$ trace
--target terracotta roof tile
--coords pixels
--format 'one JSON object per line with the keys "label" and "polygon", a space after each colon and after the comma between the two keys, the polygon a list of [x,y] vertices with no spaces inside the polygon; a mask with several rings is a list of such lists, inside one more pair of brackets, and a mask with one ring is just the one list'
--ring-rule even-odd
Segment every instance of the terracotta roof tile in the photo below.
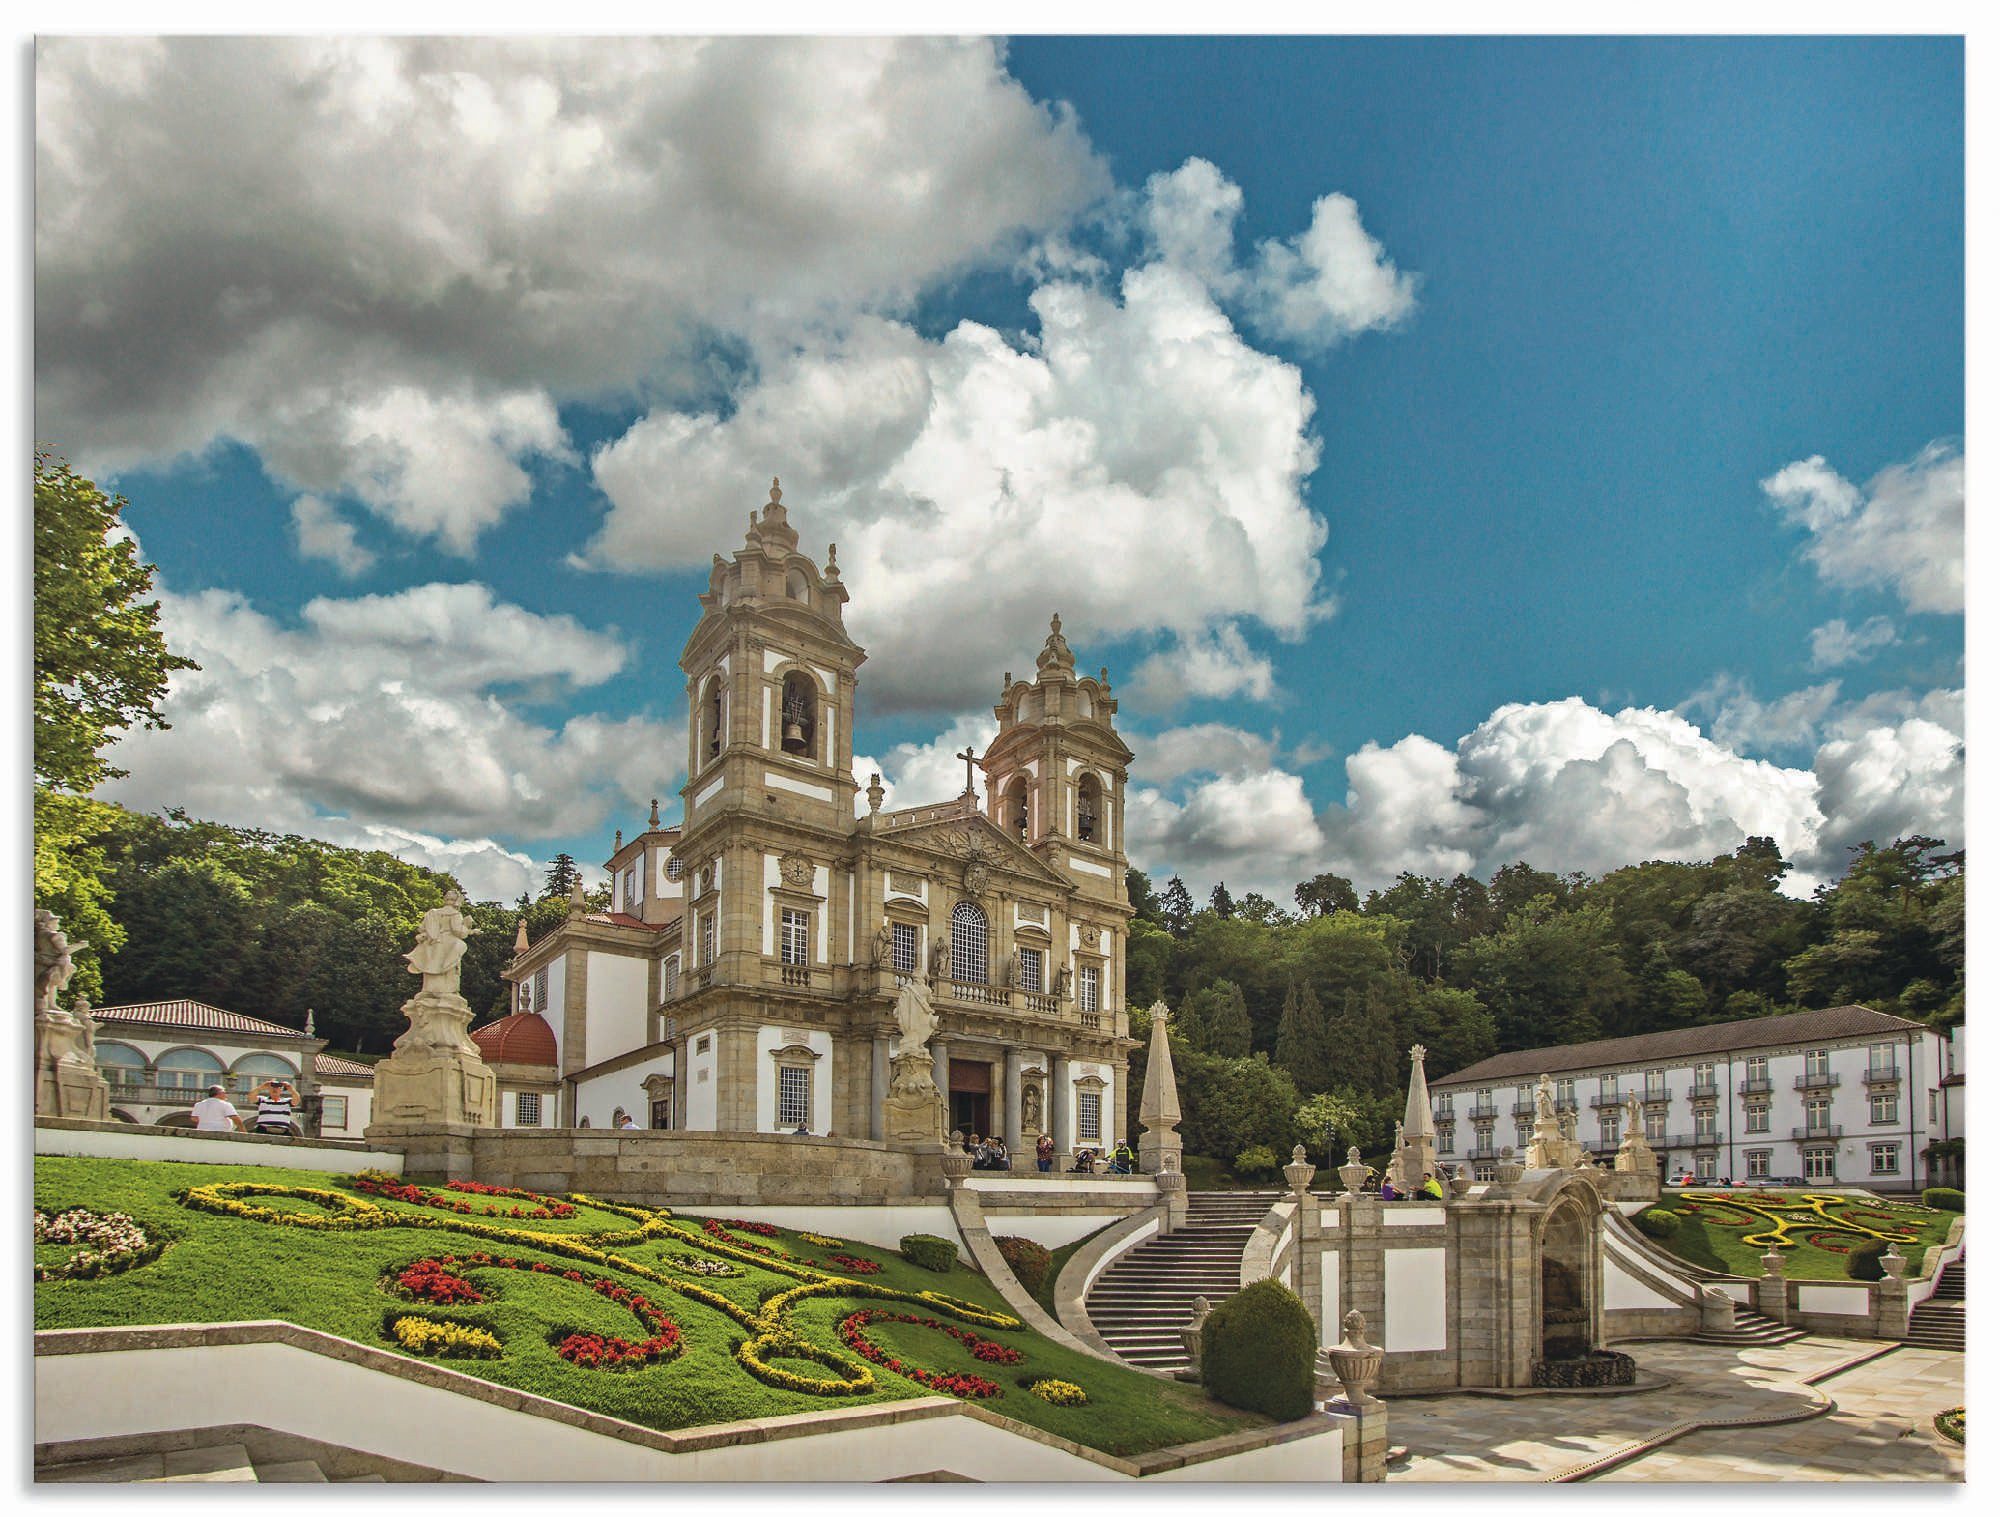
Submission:
{"label": "terracotta roof tile", "polygon": [[306,1035],[298,1029],[222,1009],[189,999],[182,999],[91,1008],[98,1021],[216,1032],[234,1032],[303,1039]]}
{"label": "terracotta roof tile", "polygon": [[548,1022],[539,1013],[525,1012],[506,1016],[473,1031],[470,1036],[480,1050],[483,1058],[491,1062],[553,1066],[558,1065],[558,1052],[554,1033]]}
{"label": "terracotta roof tile", "polygon": [[348,1076],[373,1077],[374,1066],[341,1056],[317,1052],[314,1056],[314,1072],[320,1076]]}

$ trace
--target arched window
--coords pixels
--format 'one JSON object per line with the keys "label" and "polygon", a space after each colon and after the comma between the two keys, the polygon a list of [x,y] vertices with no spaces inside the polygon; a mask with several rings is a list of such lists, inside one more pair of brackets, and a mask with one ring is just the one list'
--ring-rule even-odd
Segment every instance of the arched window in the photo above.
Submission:
{"label": "arched window", "polygon": [[290,1062],[274,1054],[252,1053],[238,1060],[231,1070],[228,1083],[233,1093],[246,1095],[267,1080],[278,1079],[297,1085],[298,1071]]}
{"label": "arched window", "polygon": [[988,928],[986,916],[975,902],[961,900],[954,905],[951,917],[951,977],[956,983],[984,985],[989,979]]}
{"label": "arched window", "polygon": [[1017,776],[1007,788],[1002,805],[1002,824],[1023,841],[1027,841],[1029,830],[1029,800],[1025,776]]}
{"label": "arched window", "polygon": [[810,603],[810,587],[806,576],[801,569],[794,567],[788,573],[786,583],[786,594],[789,599],[802,603]]}
{"label": "arched window", "polygon": [[1102,791],[1095,774],[1086,773],[1079,782],[1077,793],[1077,836],[1080,841],[1102,843]]}
{"label": "arched window", "polygon": [[123,1088],[136,1087],[147,1083],[146,1073],[148,1062],[144,1054],[129,1045],[113,1042],[99,1042],[96,1046],[96,1059],[98,1067],[112,1085]]}
{"label": "arched window", "polygon": [[220,1060],[204,1050],[183,1047],[161,1055],[157,1063],[157,1084],[162,1087],[195,1090],[204,1090],[208,1084],[219,1083],[225,1068]]}
{"label": "arched window", "polygon": [[809,757],[816,751],[817,719],[816,683],[810,675],[802,671],[794,670],[786,675],[783,683],[781,705],[781,748],[785,753]]}
{"label": "arched window", "polygon": [[723,685],[720,676],[711,676],[702,694],[700,719],[701,753],[704,762],[719,757],[722,744],[722,717]]}

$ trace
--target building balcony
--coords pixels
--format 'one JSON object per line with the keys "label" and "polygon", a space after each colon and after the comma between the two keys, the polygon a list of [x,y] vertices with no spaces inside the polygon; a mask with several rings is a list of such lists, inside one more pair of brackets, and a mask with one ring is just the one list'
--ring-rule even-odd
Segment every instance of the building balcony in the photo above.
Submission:
{"label": "building balcony", "polygon": [[1830,1089],[1839,1086],[1840,1077],[1830,1072],[1823,1074],[1808,1074],[1795,1077],[1794,1090]]}
{"label": "building balcony", "polygon": [[1843,1135],[1844,1129],[1840,1124],[1826,1124],[1826,1125],[1798,1127],[1792,1128],[1792,1142],[1829,1142],[1837,1140]]}
{"label": "building balcony", "polygon": [[[114,1083],[110,1086],[110,1098],[114,1101],[140,1105],[189,1106],[206,1096],[206,1080],[200,1088]],[[244,1092],[231,1091],[231,1099],[248,1099]]]}
{"label": "building balcony", "polygon": [[1901,1070],[1897,1066],[1880,1067],[1868,1067],[1863,1077],[1864,1083],[1870,1087],[1899,1086],[1902,1078]]}
{"label": "building balcony", "polygon": [[1516,1101],[1511,1108],[1511,1115],[1516,1119],[1532,1119],[1536,1114],[1535,1103],[1531,1100],[1526,1102]]}
{"label": "building balcony", "polygon": [[1492,1121],[1497,1117],[1498,1111],[1497,1107],[1491,1103],[1475,1104],[1471,1111],[1471,1115],[1474,1120]]}
{"label": "building balcony", "polygon": [[1623,1107],[1625,1095],[1619,1092],[1605,1093],[1601,1092],[1591,1098],[1590,1103],[1591,1109],[1601,1109]]}
{"label": "building balcony", "polygon": [[1711,1080],[1706,1082],[1698,1082],[1690,1087],[1689,1099],[1719,1099],[1719,1087],[1717,1083]]}
{"label": "building balcony", "polygon": [[1773,1088],[1772,1081],[1766,1077],[1746,1079],[1740,1082],[1738,1086],[1739,1094],[1744,1096],[1759,1095],[1769,1095]]}

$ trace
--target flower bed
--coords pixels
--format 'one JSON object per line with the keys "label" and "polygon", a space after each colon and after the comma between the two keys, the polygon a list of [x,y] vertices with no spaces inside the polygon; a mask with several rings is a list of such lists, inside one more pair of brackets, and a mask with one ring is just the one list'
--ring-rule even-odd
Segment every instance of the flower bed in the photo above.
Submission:
{"label": "flower bed", "polygon": [[[575,1205],[521,1189],[488,1186],[468,1181],[448,1181],[445,1189],[459,1195],[445,1195],[400,1180],[382,1171],[364,1171],[348,1182],[361,1193],[458,1214],[524,1220],[568,1219],[576,1215]],[[476,1207],[461,1198],[463,1194],[531,1201],[530,1207]]]}
{"label": "flower bed", "polygon": [[473,1325],[438,1321],[415,1316],[395,1316],[388,1325],[389,1337],[407,1352],[430,1357],[470,1359],[494,1359],[501,1356],[502,1344],[488,1329]]}
{"label": "flower bed", "polygon": [[75,1279],[92,1279],[128,1271],[158,1258],[166,1246],[165,1240],[152,1237],[131,1216],[118,1212],[100,1214],[85,1208],[72,1208],[56,1213],[34,1210],[34,1244],[39,1246],[79,1245],[78,1249],[59,1264],[33,1266],[36,1282]]}
{"label": "flower bed", "polygon": [[1022,1352],[934,1318],[871,1308],[852,1313],[841,1320],[836,1329],[843,1343],[863,1357],[929,1388],[967,1399],[989,1399],[1001,1394],[1000,1385],[975,1374],[939,1372],[909,1365],[866,1339],[865,1329],[873,1323],[885,1321],[907,1323],[942,1332],[962,1342],[980,1362],[1005,1365],[1020,1363]]}
{"label": "flower bed", "polygon": [[1036,1380],[1028,1386],[1030,1393],[1051,1404],[1061,1406],[1077,1406],[1087,1404],[1089,1398],[1083,1388],[1071,1382],[1052,1378]]}
{"label": "flower bed", "polygon": [[1960,1445],[1965,1444],[1965,1406],[1958,1406],[1938,1414],[1934,1420],[1934,1427],[1940,1435]]}
{"label": "flower bed", "polygon": [[1591,1350],[1574,1357],[1535,1361],[1532,1371],[1532,1384],[1540,1388],[1575,1389],[1627,1386],[1635,1383],[1636,1362],[1630,1355],[1608,1350]]}
{"label": "flower bed", "polygon": [[640,1341],[576,1328],[558,1328],[549,1337],[558,1355],[579,1367],[593,1369],[632,1369],[673,1357],[681,1351],[680,1327],[646,1297],[609,1278],[585,1276],[580,1270],[559,1270],[547,1263],[474,1251],[462,1259],[452,1254],[421,1259],[398,1271],[394,1278],[395,1289],[416,1299],[442,1305],[481,1303],[487,1298],[462,1275],[470,1269],[520,1270],[587,1286],[591,1291],[631,1310],[651,1335]]}

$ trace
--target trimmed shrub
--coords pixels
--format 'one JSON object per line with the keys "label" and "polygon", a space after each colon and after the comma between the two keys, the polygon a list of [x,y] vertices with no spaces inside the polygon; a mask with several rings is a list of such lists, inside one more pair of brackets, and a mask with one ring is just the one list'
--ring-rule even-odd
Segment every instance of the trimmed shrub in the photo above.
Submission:
{"label": "trimmed shrub", "polygon": [[957,1256],[956,1246],[947,1240],[932,1235],[914,1234],[901,1237],[899,1248],[902,1257],[916,1265],[940,1273],[949,1273]]}
{"label": "trimmed shrub", "polygon": [[1933,1209],[1961,1213],[1965,1211],[1965,1195],[1963,1190],[1949,1187],[1930,1187],[1923,1190],[1921,1199],[1924,1205]]}
{"label": "trimmed shrub", "polygon": [[1210,1313],[1202,1332],[1202,1370],[1205,1389],[1223,1403],[1285,1419],[1302,1418],[1312,1410],[1317,1333],[1303,1301],[1273,1278],[1256,1282],[1224,1300]]}
{"label": "trimmed shrub", "polygon": [[1653,1207],[1640,1212],[1635,1219],[1635,1225],[1647,1236],[1657,1239],[1672,1238],[1679,1230],[1679,1220],[1673,1213],[1662,1208]]}
{"label": "trimmed shrub", "polygon": [[1233,1162],[1234,1173],[1243,1178],[1259,1178],[1271,1174],[1277,1167],[1277,1158],[1272,1149],[1263,1145],[1255,1145],[1237,1154]]}
{"label": "trimmed shrub", "polygon": [[1877,1240],[1862,1243],[1850,1250],[1844,1262],[1845,1275],[1850,1279],[1858,1281],[1875,1281],[1884,1278],[1886,1272],[1881,1261],[1889,1245],[1887,1241]]}
{"label": "trimmed shrub", "polygon": [[1021,1285],[1031,1294],[1037,1292],[1051,1265],[1053,1255],[1049,1249],[1031,1240],[1015,1236],[1006,1236],[995,1239],[997,1249]]}

